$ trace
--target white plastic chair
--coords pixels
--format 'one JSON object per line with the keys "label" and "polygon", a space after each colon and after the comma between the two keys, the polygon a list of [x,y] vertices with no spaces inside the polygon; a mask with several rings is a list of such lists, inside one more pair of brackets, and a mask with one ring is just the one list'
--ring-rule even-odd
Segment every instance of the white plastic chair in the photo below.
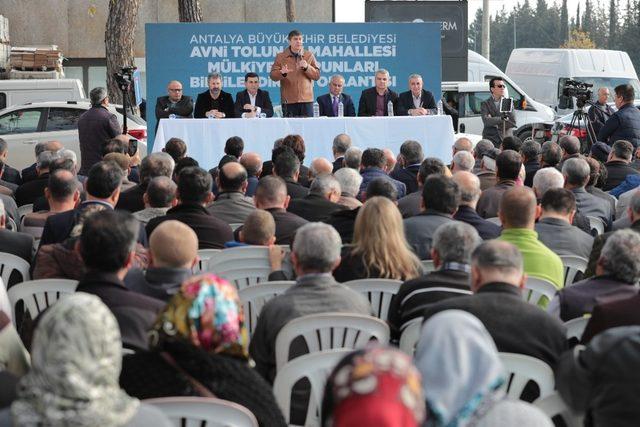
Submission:
{"label": "white plastic chair", "polygon": [[19,301],[23,301],[25,311],[27,311],[32,319],[35,319],[37,315],[60,299],[75,292],[79,281],[64,279],[42,279],[40,280],[27,281],[12,286],[7,292],[13,313],[14,325],[16,316],[16,305]]}
{"label": "white plastic chair", "polygon": [[242,246],[223,250],[210,260],[206,270],[226,279],[237,287],[238,290],[262,282],[268,281],[268,276],[271,272],[271,267],[269,261],[268,247],[262,246]]}
{"label": "white plastic chair", "polygon": [[541,398],[537,399],[533,404],[545,413],[549,418],[553,418],[559,416],[561,417],[567,427],[583,427],[583,416],[574,413],[566,404],[558,392],[553,392],[553,393]]}
{"label": "white plastic chair", "polygon": [[18,217],[21,222],[22,218],[26,215],[33,212],[33,204],[27,204],[18,207]]}
{"label": "white plastic chair", "polygon": [[216,398],[200,397],[166,397],[142,400],[143,403],[150,404],[161,410],[170,420],[174,426],[179,427],[183,426],[190,427],[200,427],[204,426],[209,427],[258,427],[258,423],[254,415],[245,407],[236,403]]}
{"label": "white plastic chair", "polygon": [[422,267],[423,269],[423,273],[426,274],[428,273],[436,270],[433,260],[421,260]]}
{"label": "white plastic chair", "polygon": [[544,296],[551,300],[555,295],[558,290],[554,284],[544,279],[531,276],[527,278],[522,295],[525,300],[532,304],[537,305],[540,299]]}
{"label": "white plastic chair", "polygon": [[598,235],[599,235],[603,234],[605,229],[605,225],[601,218],[593,216],[587,216],[588,219],[592,230],[594,229],[596,230]]}
{"label": "white plastic chair", "polygon": [[22,282],[30,280],[30,266],[28,262],[21,258],[15,255],[7,253],[0,252],[0,276],[7,287],[10,284],[9,279],[13,271],[16,270],[22,275]]}
{"label": "white plastic chair", "polygon": [[540,397],[544,397],[554,391],[555,383],[553,371],[550,366],[540,359],[521,354],[500,352],[499,356],[504,366],[507,376],[507,380],[504,386],[508,396],[515,399],[519,399],[525,387],[529,381],[533,381],[538,385],[540,393]]}
{"label": "white plastic chair", "polygon": [[207,270],[207,266],[211,258],[222,251],[219,249],[198,249],[198,255],[199,259],[197,265],[193,267],[192,271],[194,275],[202,273]]}
{"label": "white plastic chair", "polygon": [[350,353],[352,349],[332,349],[299,357],[286,364],[276,375],[273,388],[274,395],[287,423],[290,421],[291,393],[293,386],[302,379],[307,378],[311,386],[309,405],[304,426],[320,426],[320,410],[326,382],[333,369],[343,357]]}
{"label": "white plastic chair", "polygon": [[408,355],[413,358],[418,340],[419,340],[422,328],[423,317],[420,317],[413,319],[401,326],[401,333],[399,341],[399,349]]}
{"label": "white plastic chair", "polygon": [[591,317],[581,317],[579,318],[575,318],[568,321],[564,323],[567,331],[567,339],[570,340],[574,338],[580,341],[584,333],[586,327]]}
{"label": "white plastic chair", "polygon": [[242,223],[230,223],[229,225],[234,232],[240,227],[244,224]]}
{"label": "white plastic chair", "polygon": [[573,284],[575,277],[578,272],[585,272],[588,264],[588,260],[584,258],[577,256],[567,255],[563,255],[559,257],[561,258],[563,264],[565,273],[565,277],[564,286],[567,287]]}
{"label": "white plastic chair", "polygon": [[275,345],[276,366],[278,370],[288,362],[291,345],[296,338],[301,337],[305,340],[309,353],[338,348],[356,349],[365,346],[372,338],[376,338],[380,343],[385,344],[389,342],[390,331],[388,325],[380,319],[366,315],[339,313],[322,313],[299,317],[288,322],[277,334]]}
{"label": "white plastic chair", "polygon": [[270,282],[264,282],[244,288],[239,291],[239,298],[243,305],[246,324],[250,337],[255,330],[260,312],[266,303],[274,297],[283,293],[296,282],[292,281],[272,281]]}
{"label": "white plastic chair", "polygon": [[370,302],[376,317],[385,321],[388,319],[389,306],[392,299],[398,292],[401,285],[402,281],[390,279],[361,279],[345,282],[342,284],[355,291],[364,295]]}
{"label": "white plastic chair", "polygon": [[10,231],[16,232],[18,231],[18,227],[12,217],[6,216],[6,221],[5,228]]}

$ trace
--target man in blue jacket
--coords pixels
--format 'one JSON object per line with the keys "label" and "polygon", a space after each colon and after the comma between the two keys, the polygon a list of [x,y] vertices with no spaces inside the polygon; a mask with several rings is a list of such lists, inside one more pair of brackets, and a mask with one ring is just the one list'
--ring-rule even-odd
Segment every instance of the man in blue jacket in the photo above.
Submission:
{"label": "man in blue jacket", "polygon": [[614,90],[615,94],[614,99],[618,111],[611,116],[600,130],[598,134],[598,140],[606,142],[610,145],[619,140],[626,140],[630,142],[637,148],[640,146],[640,110],[634,106],[635,92],[633,87],[629,84],[618,85]]}

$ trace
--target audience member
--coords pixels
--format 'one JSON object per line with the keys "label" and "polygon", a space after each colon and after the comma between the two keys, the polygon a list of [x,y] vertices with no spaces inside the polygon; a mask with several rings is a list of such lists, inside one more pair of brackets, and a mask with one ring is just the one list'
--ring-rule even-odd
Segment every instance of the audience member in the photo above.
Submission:
{"label": "audience member", "polygon": [[476,206],[481,194],[480,186],[480,182],[477,176],[470,172],[461,171],[453,175],[453,181],[456,182],[460,190],[460,203],[453,217],[454,219],[468,224],[475,228],[480,237],[484,240],[496,238],[500,235],[501,229],[498,225],[480,217],[476,211]]}
{"label": "audience member", "polygon": [[541,168],[552,167],[560,169],[559,164],[562,159],[562,150],[560,146],[555,142],[547,141],[542,145],[541,150]]}
{"label": "audience member", "polygon": [[585,157],[584,159],[588,164],[590,168],[590,177],[585,189],[588,193],[600,198],[609,203],[612,212],[615,214],[616,210],[616,198],[610,194],[604,191],[600,187],[600,183],[602,174],[606,175],[607,174],[605,166],[595,159],[590,157]]}
{"label": "audience member", "polygon": [[119,387],[118,382],[122,364],[120,332],[116,320],[107,307],[95,296],[79,292],[59,300],[45,312],[35,332],[32,348],[32,369],[19,383],[17,400],[10,407],[0,412],[0,425],[10,425],[125,426],[151,425],[161,427],[168,427],[172,425],[167,417],[158,409],[129,396]]}
{"label": "audience member", "polygon": [[145,193],[143,197],[145,209],[138,211],[133,214],[136,219],[146,226],[151,219],[166,215],[167,211],[176,205],[177,201],[176,196],[177,186],[171,179],[165,176],[159,176],[149,180]]}
{"label": "audience member", "polygon": [[607,144],[603,142],[597,141],[592,144],[589,154],[589,157],[596,159],[599,162],[605,164],[608,160],[608,158],[612,148]]}
{"label": "audience member", "polygon": [[465,171],[469,172],[472,171],[475,165],[475,160],[473,156],[470,152],[464,151],[458,151],[453,157],[451,165],[451,173],[455,174],[459,172]]}
{"label": "audience member", "polygon": [[561,188],[553,188],[546,191],[541,201],[541,214],[534,228],[538,235],[538,239],[546,246],[558,255],[576,256],[588,259],[593,243],[593,237],[578,228],[571,225],[575,215],[576,209],[575,196],[568,190]]}
{"label": "audience member", "polygon": [[173,159],[176,164],[178,161],[186,156],[187,150],[187,146],[185,142],[181,139],[176,137],[172,137],[166,142],[165,146],[162,151],[170,155]]}
{"label": "audience member", "polygon": [[363,205],[356,197],[358,194],[362,180],[362,176],[354,169],[340,167],[334,174],[334,176],[340,185],[341,189],[341,194],[337,203],[349,209],[355,209]]}
{"label": "audience member", "polygon": [[640,174],[638,170],[634,169],[630,164],[633,156],[634,148],[632,144],[628,141],[623,140],[619,140],[613,143],[612,149],[605,164],[607,171],[607,179],[603,189],[605,191],[609,191],[616,187],[625,180],[628,175],[635,175]]}
{"label": "audience member", "polygon": [[422,205],[423,211],[417,215],[404,220],[405,233],[408,242],[415,254],[422,260],[431,258],[432,237],[439,226],[454,221],[452,217],[457,209],[460,202],[460,190],[452,178],[434,174],[426,178],[422,193]]}
{"label": "audience member", "polygon": [[637,309],[640,305],[640,295],[637,294],[629,298],[619,299],[609,302],[598,303],[593,309],[591,317],[584,331],[582,338],[583,343],[588,343],[596,336],[606,330],[623,326],[640,326],[640,310]]}
{"label": "audience member", "polygon": [[214,196],[214,198],[217,197],[220,192],[217,181],[220,171],[220,169],[228,163],[238,163],[239,160],[235,155],[225,154],[220,160],[217,166],[209,170],[209,172],[212,178],[212,186],[211,190]]}
{"label": "audience member", "polygon": [[274,141],[271,160],[266,160],[262,165],[262,171],[260,177],[261,178],[272,175],[273,173],[273,162],[276,156],[275,153],[276,149],[282,146],[283,138],[279,138]]}
{"label": "audience member", "polygon": [[248,183],[247,188],[245,192],[245,196],[249,197],[253,197],[255,193],[256,188],[258,184],[259,177],[261,173],[262,164],[262,160],[260,156],[256,153],[252,152],[245,152],[239,160],[240,164],[244,167],[247,172],[248,178]]}
{"label": "audience member", "polygon": [[481,169],[481,163],[482,159],[487,152],[493,151],[495,147],[491,141],[486,139],[482,139],[477,142],[473,150],[473,154],[475,159],[475,165],[472,172],[477,174]]}
{"label": "audience member", "polygon": [[[28,263],[31,263],[34,238],[29,234],[10,230],[6,228],[7,217],[3,201],[0,199],[0,253],[7,253],[21,258]],[[20,281],[20,274],[14,270],[11,274],[9,282],[2,284],[8,289],[14,284],[29,279],[24,277]],[[3,269],[8,269],[11,267],[4,265]]]}
{"label": "audience member", "polygon": [[535,306],[524,301],[521,294],[526,278],[523,272],[523,259],[517,247],[505,241],[492,240],[482,243],[473,251],[471,261],[471,289],[474,295],[451,298],[429,306],[424,313],[425,321],[437,313],[447,310],[462,310],[471,313],[481,321],[495,341],[498,351],[525,354],[542,360],[554,367],[561,352],[567,348],[565,328],[559,320]]}
{"label": "audience member", "polygon": [[343,254],[340,264],[334,271],[334,278],[339,282],[368,278],[384,278],[400,280],[409,280],[418,276],[421,271],[420,261],[410,250],[405,237],[402,218],[393,202],[384,197],[373,197],[367,199],[363,207],[359,208],[355,223],[352,243]]}
{"label": "audience member", "polygon": [[23,223],[23,227],[38,227],[43,228],[46,220],[49,216],[74,209],[79,202],[81,185],[73,174],[67,170],[61,169],[50,173],[47,186],[44,191],[45,198],[49,207],[48,211],[35,211],[24,216]]}
{"label": "audience member", "polygon": [[126,210],[133,213],[144,209],[144,196],[150,179],[160,176],[165,176],[171,178],[175,164],[170,155],[161,152],[150,154],[142,160],[140,170],[140,177],[141,183],[122,193],[120,198],[116,207],[118,209]]}
{"label": "audience member", "polygon": [[332,147],[332,151],[334,159],[332,173],[336,172],[340,169],[344,167],[344,163],[345,155],[347,151],[352,145],[352,141],[349,135],[342,133],[336,136],[333,140]]}
{"label": "audience member", "polygon": [[344,167],[350,168],[359,171],[361,167],[361,161],[363,152],[360,148],[353,146],[349,147],[345,153],[344,160]]}
{"label": "audience member", "polygon": [[400,167],[392,171],[389,175],[392,178],[405,184],[406,188],[406,194],[412,193],[418,190],[417,175],[424,157],[422,146],[419,142],[412,140],[407,140],[401,145],[400,150],[399,161]]}
{"label": "audience member", "polygon": [[606,229],[610,228],[613,214],[609,203],[602,199],[588,193],[585,188],[590,176],[590,169],[588,164],[584,159],[578,158],[570,158],[563,163],[562,171],[565,181],[565,188],[573,192],[576,199],[577,208],[583,215],[596,217],[601,219]]}
{"label": "audience member", "polygon": [[145,271],[136,267],[129,270],[123,281],[127,288],[133,291],[167,302],[179,291],[180,284],[192,275],[192,268],[198,263],[198,239],[194,231],[188,226],[178,221],[169,220],[161,223],[149,237],[149,264]]}
{"label": "audience member", "polygon": [[415,362],[422,376],[422,383],[426,401],[429,424],[436,427],[455,426],[489,426],[552,427],[553,423],[541,410],[520,400],[505,398],[501,386],[508,383],[509,379],[497,352],[501,344],[496,345],[497,338],[491,334],[491,329],[474,315],[458,310],[449,310],[433,316],[425,323],[416,349]]}
{"label": "audience member", "polygon": [[392,338],[398,338],[403,325],[415,318],[421,317],[424,310],[431,304],[450,298],[457,297],[469,292],[470,267],[471,253],[481,241],[475,229],[469,225],[459,222],[451,222],[438,228],[434,235],[433,244],[431,255],[435,270],[419,277],[404,282],[390,304],[388,318],[388,322],[391,329]]}
{"label": "audience member", "polygon": [[[503,226],[503,230],[499,239],[512,244],[521,252],[524,265],[524,271],[527,275],[547,280],[555,285],[560,290],[564,284],[564,269],[561,259],[538,239],[538,235],[534,230],[536,217],[538,217],[540,208],[537,204],[533,191],[527,187],[515,187],[505,192],[500,203],[499,217]],[[547,300],[540,303],[546,305]]]}
{"label": "audience member", "polygon": [[398,207],[404,219],[406,218],[417,215],[421,212],[422,194],[422,189],[425,181],[429,175],[433,174],[446,175],[447,169],[443,162],[437,158],[430,157],[423,160],[420,166],[416,179],[418,187],[416,191],[412,192],[401,198],[398,202]]}
{"label": "audience member", "polygon": [[244,195],[248,186],[248,176],[247,172],[241,164],[236,162],[230,162],[221,167],[216,181],[220,191],[212,205],[207,208],[207,211],[217,218],[229,224],[234,223],[243,223],[246,218],[255,208],[254,203],[252,198]]}
{"label": "audience member", "polygon": [[176,163],[171,177],[174,182],[177,183],[180,172],[184,169],[190,167],[199,167],[198,161],[190,157],[184,157]]}
{"label": "audience member", "polygon": [[259,209],[255,209],[245,220],[242,228],[239,232],[239,242],[243,245],[266,246],[274,245],[276,240],[275,232],[276,226],[272,215],[265,210]]}
{"label": "audience member", "polygon": [[15,192],[15,198],[18,206],[22,206],[28,204],[33,204],[37,198],[44,196],[44,190],[48,183],[49,173],[49,168],[51,164],[57,157],[56,153],[49,151],[43,151],[38,155],[36,171],[38,177],[20,185]]}
{"label": "audience member", "polygon": [[521,151],[523,144],[522,140],[516,136],[506,136],[502,141],[500,147],[500,151],[510,150],[515,151],[519,153]]}
{"label": "audience member", "polygon": [[312,160],[309,169],[309,174],[308,178],[310,185],[315,178],[321,175],[331,175],[333,168],[333,164],[323,157],[319,157]]}
{"label": "audience member", "polygon": [[58,141],[49,141],[45,142],[40,142],[35,145],[35,156],[36,162],[26,168],[22,169],[21,173],[22,183],[38,178],[37,167],[37,159],[40,154],[45,151],[50,151],[54,153],[64,148],[62,144]]}
{"label": "audience member", "polygon": [[[452,147],[452,156],[455,156],[458,152],[465,151],[473,154],[473,143],[468,137],[464,137],[457,138]],[[493,143],[492,146],[493,148]]]}
{"label": "audience member", "polygon": [[498,216],[498,210],[503,193],[514,186],[522,165],[522,161],[519,153],[512,150],[505,150],[498,155],[495,162],[497,169],[496,173],[497,181],[496,185],[483,191],[481,195],[476,208],[479,215],[484,218],[490,218]]}
{"label": "audience member", "polygon": [[288,211],[310,222],[324,221],[334,212],[345,209],[343,205],[336,203],[340,200],[341,190],[339,182],[331,175],[324,174],[315,178],[311,184],[309,193],[305,198],[291,200],[287,208]]}
{"label": "audience member", "polygon": [[22,179],[18,170],[10,166],[6,163],[8,157],[9,151],[7,142],[4,139],[0,138],[0,162],[2,165],[0,169],[0,178],[2,181],[10,183],[15,185],[19,185],[22,183]]}
{"label": "audience member", "polygon": [[576,136],[570,135],[564,135],[559,140],[559,145],[561,149],[562,159],[559,165],[559,169],[562,169],[567,159],[576,158],[582,158],[580,151],[580,140]]}
{"label": "audience member", "polygon": [[307,178],[309,172],[307,167],[303,165],[305,157],[305,143],[301,135],[293,134],[284,137],[282,141],[282,146],[288,147],[292,149],[295,154],[298,158],[300,163],[300,172],[299,183],[303,186],[309,188],[309,183]]}
{"label": "audience member", "polygon": [[392,171],[396,170],[396,165],[398,165],[397,158],[394,154],[392,150],[388,148],[385,148],[381,151],[383,151],[385,159],[385,165],[383,169],[388,176]]}
{"label": "audience member", "polygon": [[541,167],[540,161],[541,151],[540,143],[532,140],[524,142],[521,148],[520,153],[522,157],[526,175],[524,183],[525,186],[532,187],[535,174]]}
{"label": "audience member", "polygon": [[299,182],[301,171],[301,165],[298,158],[291,148],[284,146],[274,150],[273,157],[273,171],[275,175],[280,177],[286,182],[287,192],[291,199],[305,198],[309,194],[309,190],[300,183]]}
{"label": "audience member", "polygon": [[125,154],[117,153],[107,153],[103,158],[104,161],[108,161],[116,163],[123,171],[124,176],[121,185],[121,193],[137,185],[133,182],[129,181],[128,176],[131,170],[129,156]]}
{"label": "audience member", "polygon": [[361,166],[361,174],[363,178],[360,188],[359,200],[363,200],[367,186],[373,179],[381,177],[387,179],[395,185],[398,192],[398,197],[401,198],[406,194],[406,188],[405,184],[392,178],[385,173],[386,161],[383,150],[375,148],[368,148],[362,153]]}
{"label": "audience member", "polygon": [[206,171],[198,167],[191,167],[183,170],[180,174],[177,189],[178,205],[168,210],[165,216],[153,218],[148,223],[146,227],[147,234],[150,235],[159,224],[167,220],[177,220],[184,223],[193,229],[198,238],[199,249],[224,249],[224,243],[233,239],[233,235],[230,226],[222,220],[217,218],[207,211],[206,206],[213,200],[213,195],[210,190],[212,181],[211,175]]}

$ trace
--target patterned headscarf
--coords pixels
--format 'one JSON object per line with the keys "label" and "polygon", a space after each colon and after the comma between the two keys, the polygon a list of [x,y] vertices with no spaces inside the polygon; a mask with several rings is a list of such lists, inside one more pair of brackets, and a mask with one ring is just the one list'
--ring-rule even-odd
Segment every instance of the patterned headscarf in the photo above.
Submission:
{"label": "patterned headscarf", "polygon": [[13,424],[22,426],[120,426],[125,424],[135,415],[140,401],[127,395],[118,385],[122,359],[120,331],[115,317],[98,297],[83,293],[76,293],[62,299],[49,308],[40,321],[35,331],[32,348],[32,370],[20,380],[17,392],[18,398],[11,406]]}
{"label": "patterned headscarf", "polygon": [[243,358],[248,358],[247,348],[248,336],[244,320],[244,315],[236,288],[228,282],[212,274],[204,274],[189,278],[181,285],[181,289],[169,302],[157,320],[152,333],[152,345],[158,346],[165,340],[169,340],[177,338],[186,340],[210,353],[220,353]]}
{"label": "patterned headscarf", "polygon": [[408,356],[400,351],[390,348],[373,346],[347,355],[334,370],[328,380],[324,395],[322,413],[324,427],[343,427],[358,426],[381,427],[419,427],[425,418],[425,404],[421,389],[421,376]]}

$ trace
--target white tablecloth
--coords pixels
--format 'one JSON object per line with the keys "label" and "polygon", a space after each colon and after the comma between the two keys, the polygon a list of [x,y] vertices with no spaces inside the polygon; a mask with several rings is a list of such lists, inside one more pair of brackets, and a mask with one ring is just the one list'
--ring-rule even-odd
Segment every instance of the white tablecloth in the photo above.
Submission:
{"label": "white tablecloth", "polygon": [[187,155],[196,159],[202,167],[209,169],[217,165],[222,156],[225,142],[230,136],[239,136],[245,141],[245,150],[259,153],[263,160],[270,160],[274,141],[288,134],[301,134],[305,140],[306,152],[305,165],[316,157],[324,157],[332,161],[332,140],[338,133],[345,133],[351,136],[353,144],[363,149],[371,147],[388,148],[397,154],[402,143],[410,138],[421,143],[426,157],[436,157],[448,164],[451,160],[454,135],[450,116],[396,117],[290,118],[248,119],[161,119],[152,151],[160,151],[170,137],[178,137],[185,141],[188,148]]}

